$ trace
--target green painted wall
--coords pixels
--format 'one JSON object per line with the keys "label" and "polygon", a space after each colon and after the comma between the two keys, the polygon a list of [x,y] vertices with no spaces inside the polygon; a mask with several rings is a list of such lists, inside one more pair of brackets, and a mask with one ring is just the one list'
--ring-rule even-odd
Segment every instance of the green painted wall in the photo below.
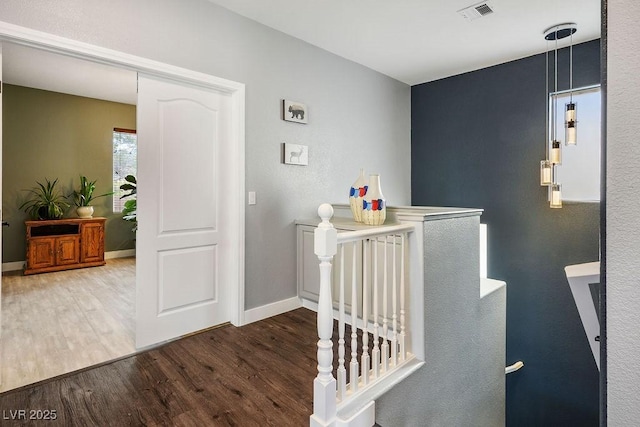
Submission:
{"label": "green painted wall", "polygon": [[[3,228],[3,262],[24,261],[26,251],[24,222],[29,216],[18,208],[25,199],[26,190],[36,185],[36,181],[44,182],[45,177],[51,180],[58,178],[61,191],[68,195],[79,183],[79,174],[85,175],[92,180],[97,179],[97,193],[102,194],[112,190],[112,133],[114,127],[136,129],[136,106],[4,84],[3,94],[2,197],[3,219],[11,225]],[[102,197],[93,202],[95,209],[94,216],[106,217],[105,251],[113,251],[133,248],[135,235],[131,230],[131,224],[122,220],[121,215],[112,213],[112,197]],[[74,205],[66,212],[65,217],[76,217]]]}

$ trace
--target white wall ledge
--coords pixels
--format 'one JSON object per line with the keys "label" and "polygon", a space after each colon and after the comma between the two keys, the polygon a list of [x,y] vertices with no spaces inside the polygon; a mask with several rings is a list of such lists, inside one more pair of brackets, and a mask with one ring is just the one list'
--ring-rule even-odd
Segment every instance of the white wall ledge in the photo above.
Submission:
{"label": "white wall ledge", "polygon": [[506,282],[494,279],[486,278],[480,278],[480,298],[483,298],[500,289],[506,286]]}

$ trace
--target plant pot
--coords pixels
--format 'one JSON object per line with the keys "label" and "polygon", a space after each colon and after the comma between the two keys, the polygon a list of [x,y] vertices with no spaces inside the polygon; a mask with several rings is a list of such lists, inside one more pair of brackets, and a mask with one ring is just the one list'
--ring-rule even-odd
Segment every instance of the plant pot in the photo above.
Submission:
{"label": "plant pot", "polygon": [[63,217],[63,213],[61,209],[56,209],[55,211],[55,215],[50,217],[49,212],[49,208],[46,206],[40,206],[42,207],[38,208],[37,215],[38,215],[37,219],[42,220],[46,220],[59,219]]}
{"label": "plant pot", "polygon": [[41,220],[45,220],[49,219],[48,216],[48,210],[46,206],[41,206],[37,211],[37,215],[38,215],[37,219]]}
{"label": "plant pot", "polygon": [[78,206],[76,210],[77,214],[79,218],[92,218],[94,210],[94,206]]}

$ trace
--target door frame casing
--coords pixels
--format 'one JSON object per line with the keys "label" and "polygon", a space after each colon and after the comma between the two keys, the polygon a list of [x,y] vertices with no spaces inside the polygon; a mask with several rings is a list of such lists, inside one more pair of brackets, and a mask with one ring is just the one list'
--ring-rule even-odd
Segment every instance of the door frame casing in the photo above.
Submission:
{"label": "door frame casing", "polygon": [[229,149],[234,160],[236,174],[232,176],[235,198],[234,202],[229,204],[231,224],[231,251],[236,254],[232,268],[237,279],[229,286],[231,305],[230,320],[233,325],[240,326],[244,324],[245,310],[244,306],[245,294],[244,278],[245,256],[245,209],[244,205],[245,179],[245,85],[237,82],[106,48],[0,21],[0,42],[10,42],[84,60],[96,62],[175,81],[217,90],[230,96],[232,105],[231,130]]}

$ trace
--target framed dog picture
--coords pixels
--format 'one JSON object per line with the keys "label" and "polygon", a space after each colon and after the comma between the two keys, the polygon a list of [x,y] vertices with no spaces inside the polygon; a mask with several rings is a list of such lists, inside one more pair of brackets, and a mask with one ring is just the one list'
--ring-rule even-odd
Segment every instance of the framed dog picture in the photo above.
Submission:
{"label": "framed dog picture", "polygon": [[308,113],[307,106],[299,102],[287,100],[283,100],[283,119],[287,121],[306,124],[308,121]]}

